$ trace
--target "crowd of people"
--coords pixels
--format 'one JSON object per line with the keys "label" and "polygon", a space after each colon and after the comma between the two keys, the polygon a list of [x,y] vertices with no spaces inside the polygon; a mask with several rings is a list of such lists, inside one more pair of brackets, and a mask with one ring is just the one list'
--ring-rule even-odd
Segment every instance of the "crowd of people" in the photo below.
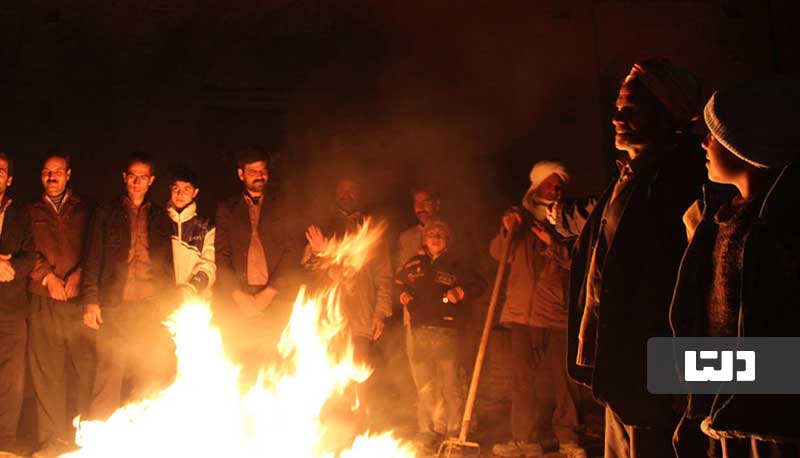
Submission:
{"label": "crowd of people", "polygon": [[[509,441],[493,445],[494,456],[542,457],[544,435],[553,432],[560,452],[571,458],[586,458],[581,436],[585,426],[577,385],[585,385],[605,408],[605,458],[797,455],[800,438],[800,397],[757,395],[653,395],[646,390],[647,339],[658,336],[796,336],[800,293],[800,238],[793,223],[800,183],[792,163],[800,149],[800,100],[796,81],[780,77],[744,82],[715,93],[701,111],[701,90],[694,75],[662,58],[636,62],[620,87],[613,119],[616,148],[624,153],[617,178],[597,196],[570,200],[563,195],[571,174],[560,161],[539,161],[530,170],[530,187],[519,204],[504,212],[498,232],[486,249],[498,263],[508,263],[499,323],[510,328],[512,385]],[[238,153],[236,170],[243,189],[219,204],[214,219],[200,214],[196,200],[201,187],[196,174],[186,166],[172,169],[166,207],[148,198],[156,173],[152,157],[133,153],[122,173],[124,193],[96,208],[70,189],[70,155],[57,153],[46,158],[41,169],[42,198],[23,206],[9,196],[15,170],[12,155],[0,151],[0,450],[14,450],[27,372],[36,400],[38,458],[55,457],[75,448],[71,416],[102,420],[126,402],[146,396],[169,384],[176,370],[173,344],[161,321],[189,297],[213,298],[215,315],[236,358],[257,368],[274,348],[301,281],[323,282],[338,275],[324,259],[330,239],[357,230],[368,217],[358,180],[344,177],[336,183],[332,213],[296,235],[278,201],[266,189],[271,167],[265,150],[247,147]],[[356,360],[367,362],[394,308],[402,308],[407,358],[417,395],[418,450],[432,450],[442,439],[459,435],[466,386],[459,355],[468,303],[480,297],[488,284],[459,250],[460,225],[442,218],[440,196],[430,187],[411,192],[417,224],[403,231],[395,242],[383,240],[365,267],[341,288],[343,311]]]}

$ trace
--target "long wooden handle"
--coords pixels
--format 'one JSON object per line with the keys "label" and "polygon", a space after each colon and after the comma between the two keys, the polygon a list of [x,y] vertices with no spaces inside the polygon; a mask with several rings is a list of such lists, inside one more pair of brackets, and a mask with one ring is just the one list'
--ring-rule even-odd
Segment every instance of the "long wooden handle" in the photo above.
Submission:
{"label": "long wooden handle", "polygon": [[459,437],[459,442],[465,442],[467,437],[474,407],[483,364],[496,308],[499,298],[503,281],[508,264],[508,259],[510,252],[511,242],[514,231],[508,231],[502,249],[502,253],[499,260],[499,265],[495,279],[489,306],[485,320],[468,394],[465,407]]}

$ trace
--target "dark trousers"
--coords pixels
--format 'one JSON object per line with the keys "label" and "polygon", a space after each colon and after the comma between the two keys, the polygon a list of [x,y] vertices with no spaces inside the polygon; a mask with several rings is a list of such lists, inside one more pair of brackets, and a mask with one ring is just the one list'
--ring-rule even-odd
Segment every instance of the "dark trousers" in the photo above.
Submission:
{"label": "dark trousers", "polygon": [[[31,301],[33,312],[28,321],[29,340],[28,345],[29,372],[37,403],[37,415],[38,437],[40,444],[45,444],[55,441],[71,441],[75,438],[71,420],[78,414],[86,415],[91,397],[91,392],[94,375],[94,332],[82,323],[82,308],[74,303],[57,301],[51,298],[33,295]],[[68,393],[74,393],[73,399],[74,405],[70,406]]]}
{"label": "dark trousers", "polygon": [[174,352],[174,345],[167,330],[161,322],[164,318],[151,303],[123,303],[118,306],[104,308],[102,312],[103,322],[96,334],[96,350],[97,366],[88,418],[93,419],[105,419],[125,402],[140,400],[169,385],[174,378],[177,363]]}
{"label": "dark trousers", "polygon": [[580,406],[578,388],[567,375],[566,362],[566,331],[557,329],[533,327],[512,323],[511,332],[511,353],[513,377],[511,418],[512,434],[515,441],[538,441],[546,425],[552,425],[553,432],[560,443],[576,442],[581,420],[579,412]]}
{"label": "dark trousers", "polygon": [[610,407],[606,405],[605,414],[605,443],[604,458],[675,458],[675,452],[672,445],[673,427],[667,424],[659,426],[645,427],[626,425],[622,420]]}
{"label": "dark trousers", "polygon": [[0,317],[0,451],[10,449],[15,446],[17,429],[22,406],[24,390],[25,368],[26,327],[24,318]]}
{"label": "dark trousers", "polygon": [[434,433],[435,411],[438,399],[437,389],[441,390],[441,394],[444,399],[447,428],[447,434],[453,435],[458,434],[462,417],[463,399],[459,376],[459,353],[458,349],[459,333],[457,329],[453,329],[441,327],[423,327],[412,329],[413,343],[414,347],[413,360],[414,370],[417,380],[418,423],[419,433]]}

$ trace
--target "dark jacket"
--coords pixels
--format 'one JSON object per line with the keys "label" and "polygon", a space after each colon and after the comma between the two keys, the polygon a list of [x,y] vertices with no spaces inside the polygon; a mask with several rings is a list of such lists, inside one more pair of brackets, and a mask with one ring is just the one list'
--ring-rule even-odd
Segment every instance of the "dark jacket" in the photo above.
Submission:
{"label": "dark jacket", "polygon": [[[215,252],[217,271],[217,286],[215,290],[215,297],[220,300],[230,302],[232,292],[237,289],[247,291],[247,256],[250,240],[250,223],[249,210],[243,194],[240,193],[221,202],[218,206],[216,214],[216,229]],[[289,294],[294,297],[293,286],[300,260],[298,243],[292,235],[287,219],[281,206],[274,200],[265,195],[261,210],[258,232],[261,243],[264,249],[269,275],[268,286],[276,289],[282,295]]]}
{"label": "dark jacket", "polygon": [[[620,194],[616,216],[603,218],[603,210],[613,191],[613,182],[598,201],[581,232],[573,251],[569,301],[568,344],[568,371],[573,379],[591,388],[596,399],[609,405],[629,425],[647,426],[668,424],[674,421],[671,396],[648,394],[646,387],[646,344],[650,337],[671,335],[668,323],[668,311],[681,254],[686,246],[685,231],[682,225],[682,213],[698,196],[705,175],[702,164],[703,155],[697,146],[688,145],[663,151],[650,151],[652,161],[628,183],[629,189]],[[612,228],[614,235],[608,246],[605,262],[600,268],[602,276],[593,368],[576,365],[580,327],[586,301],[586,283],[593,247],[603,225]],[[580,214],[571,211],[565,206],[565,214]],[[571,224],[558,224],[565,228]]]}
{"label": "dark jacket", "polygon": [[[99,304],[103,307],[117,307],[122,301],[122,297],[128,274],[128,260],[131,244],[130,221],[124,195],[101,207],[95,212],[87,242],[88,247],[83,269],[81,299],[81,304]],[[171,231],[171,223],[164,208],[145,199],[147,211],[149,254],[152,265],[153,280],[155,284],[155,297],[168,301],[175,293],[175,284],[170,243]]]}
{"label": "dark jacket", "polygon": [[30,308],[27,296],[26,289],[30,273],[36,260],[36,255],[30,223],[28,208],[23,208],[13,202],[8,203],[9,198],[5,196],[0,206],[8,205],[5,212],[4,222],[0,236],[0,254],[6,255],[11,254],[10,262],[15,271],[14,279],[10,282],[0,284],[0,318],[26,318],[30,312]]}
{"label": "dark jacket", "polygon": [[[775,182],[771,191],[758,202],[758,217],[744,242],[744,253],[741,268],[741,290],[739,306],[738,337],[800,337],[800,235],[797,229],[796,218],[800,209],[800,171],[796,165],[785,170]],[[800,395],[784,395],[720,394],[716,396],[691,396],[688,413],[691,418],[711,417],[707,432],[718,437],[755,437],[761,440],[783,442],[800,440]],[[730,199],[730,194],[720,195],[718,189],[708,189],[701,204],[702,217],[685,252],[670,310],[670,318],[674,336],[707,336],[706,301],[711,281],[712,258],[718,226],[713,219],[721,205]],[[791,356],[787,355],[789,364],[793,364]]]}
{"label": "dark jacket", "polygon": [[[395,274],[398,296],[404,292],[414,296],[407,306],[411,327],[429,326],[458,327],[469,314],[466,308],[469,301],[481,295],[486,287],[486,282],[474,271],[458,261],[447,251],[434,260],[428,254],[414,256]],[[444,301],[447,291],[460,286],[464,292],[463,300],[455,304]]]}
{"label": "dark jacket", "polygon": [[62,203],[61,211],[57,214],[55,209],[45,195],[30,206],[30,216],[33,235],[38,256],[35,266],[30,276],[31,280],[28,287],[29,291],[40,296],[49,297],[49,292],[42,280],[51,273],[64,280],[73,275],[81,275],[80,265],[85,251],[84,244],[90,216],[90,209],[85,201],[68,190]]}
{"label": "dark jacket", "polygon": [[[384,319],[392,315],[392,274],[389,247],[382,239],[377,245],[368,262],[356,275],[346,281],[342,290],[342,311],[354,336],[373,338],[372,321],[377,318]],[[318,225],[326,237],[336,236],[340,240],[347,233],[354,233],[363,222],[366,215],[360,212],[347,215],[336,209],[334,216]],[[301,262],[305,269],[316,272],[315,279],[319,286],[329,285],[330,281],[329,275],[337,275],[333,272],[325,269],[326,261],[311,252],[307,245]]]}

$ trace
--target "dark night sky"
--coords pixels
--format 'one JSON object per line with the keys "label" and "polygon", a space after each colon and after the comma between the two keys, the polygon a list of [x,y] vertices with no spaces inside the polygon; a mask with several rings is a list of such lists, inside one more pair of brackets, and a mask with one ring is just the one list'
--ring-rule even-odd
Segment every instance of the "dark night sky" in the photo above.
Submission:
{"label": "dark night sky", "polygon": [[[416,182],[432,182],[442,188],[450,212],[468,215],[481,233],[491,230],[502,208],[517,201],[528,185],[527,173],[536,159],[561,158],[574,172],[573,194],[597,192],[607,182],[614,158],[609,121],[618,84],[635,59],[664,55],[697,73],[707,92],[741,78],[770,71],[797,72],[799,45],[791,21],[800,12],[794,1],[526,1],[512,2],[239,0],[222,4],[208,0],[127,0],[118,2],[45,0],[34,2],[10,1],[0,6],[0,147],[19,159],[13,192],[28,199],[39,193],[38,172],[43,153],[68,150],[74,157],[74,188],[101,202],[122,191],[121,164],[129,151],[144,150],[157,156],[160,170],[172,162],[187,162],[197,169],[204,183],[199,201],[209,211],[219,199],[238,190],[231,152],[246,144],[262,144],[276,151],[275,183],[295,204],[299,224],[326,207],[332,178],[344,170],[355,170],[367,179],[371,203],[390,216],[409,219],[407,189]],[[155,183],[156,198],[166,199],[166,180]]]}

